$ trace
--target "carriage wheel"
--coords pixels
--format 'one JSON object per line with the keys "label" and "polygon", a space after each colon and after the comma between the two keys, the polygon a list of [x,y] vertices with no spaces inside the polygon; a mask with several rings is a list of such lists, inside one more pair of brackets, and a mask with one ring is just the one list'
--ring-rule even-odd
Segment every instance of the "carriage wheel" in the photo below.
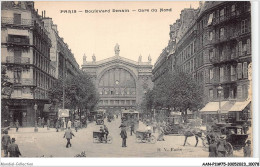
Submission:
{"label": "carriage wheel", "polygon": [[150,143],[154,144],[155,142],[156,144],[156,140],[155,136],[152,135],[150,138]]}
{"label": "carriage wheel", "polygon": [[227,150],[227,157],[232,157],[233,155],[233,147],[232,146],[228,141],[226,146]]}
{"label": "carriage wheel", "polygon": [[107,139],[107,143],[110,144],[111,144],[113,140],[111,136],[108,136]]}
{"label": "carriage wheel", "polygon": [[140,136],[137,136],[136,138],[136,142],[139,142],[137,143],[142,142],[142,140]]}

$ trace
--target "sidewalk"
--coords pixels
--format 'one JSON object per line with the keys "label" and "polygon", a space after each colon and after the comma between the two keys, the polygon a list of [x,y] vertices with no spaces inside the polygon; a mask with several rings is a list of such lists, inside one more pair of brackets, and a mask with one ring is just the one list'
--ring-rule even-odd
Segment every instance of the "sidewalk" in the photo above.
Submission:
{"label": "sidewalk", "polygon": [[[16,132],[16,128],[9,128],[11,129],[7,132],[10,134],[18,133],[16,134],[23,133],[33,133],[34,131],[34,127],[22,127],[18,129],[18,132]],[[49,130],[47,130],[47,127],[41,128],[43,127],[38,127],[38,132],[36,133],[45,133],[52,132],[56,132],[56,129],[54,128],[49,128]]]}

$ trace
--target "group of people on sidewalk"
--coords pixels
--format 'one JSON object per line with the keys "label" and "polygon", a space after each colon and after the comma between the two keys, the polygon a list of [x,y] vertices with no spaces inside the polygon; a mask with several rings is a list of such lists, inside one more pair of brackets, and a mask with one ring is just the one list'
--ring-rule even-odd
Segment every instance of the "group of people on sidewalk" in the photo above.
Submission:
{"label": "group of people on sidewalk", "polygon": [[2,137],[2,145],[4,152],[4,157],[17,157],[21,156],[21,155],[18,145],[14,142],[16,141],[15,138],[10,139],[12,138],[8,135],[8,131],[6,130],[5,129],[4,134]]}
{"label": "group of people on sidewalk", "polygon": [[[75,120],[73,123],[69,118],[67,122],[66,123],[65,119],[57,119],[55,124],[56,132],[59,132],[59,129],[63,130],[62,131],[67,128],[70,127],[70,129],[71,129],[73,125],[77,133],[79,127],[80,127],[81,122],[79,120]],[[85,123],[85,127],[87,127],[87,123]]]}

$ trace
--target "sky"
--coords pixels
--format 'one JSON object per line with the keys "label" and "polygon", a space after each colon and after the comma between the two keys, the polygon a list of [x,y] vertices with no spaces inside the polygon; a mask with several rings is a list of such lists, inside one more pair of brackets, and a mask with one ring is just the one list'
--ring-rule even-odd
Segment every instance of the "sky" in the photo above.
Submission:
{"label": "sky", "polygon": [[[35,1],[35,9],[38,9],[40,15],[44,9],[46,12],[46,17],[52,17],[54,24],[57,24],[60,37],[63,37],[65,42],[67,43],[80,67],[83,63],[83,56],[85,53],[87,57],[87,61],[92,61],[92,55],[95,54],[97,61],[114,56],[114,47],[117,42],[120,46],[120,56],[136,61],[138,61],[138,57],[142,55],[142,62],[148,61],[148,56],[150,55],[152,59],[152,64],[154,64],[162,51],[167,45],[170,38],[169,36],[170,26],[172,24],[180,17],[181,10],[192,7],[196,9],[199,5],[199,1],[188,2],[190,1],[146,2],[122,2],[114,2],[72,1]],[[96,10],[110,10],[110,13],[85,13],[85,10]],[[112,12],[113,9],[120,10],[128,8],[129,12]],[[76,10],[76,13],[64,13],[64,10]],[[160,9],[170,9],[172,11],[160,12]]]}

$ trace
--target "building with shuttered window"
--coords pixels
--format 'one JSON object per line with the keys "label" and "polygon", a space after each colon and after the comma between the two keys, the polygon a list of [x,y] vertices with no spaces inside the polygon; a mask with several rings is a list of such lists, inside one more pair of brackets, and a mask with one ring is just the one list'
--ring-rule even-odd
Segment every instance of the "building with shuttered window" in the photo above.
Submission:
{"label": "building with shuttered window", "polygon": [[[221,102],[222,119],[229,119],[235,121],[247,120],[250,115],[251,94],[249,93],[250,83],[248,74],[251,61],[251,6],[250,2],[234,2],[206,1],[204,4],[200,3],[199,9],[184,9],[181,14],[180,18],[170,27],[170,40],[168,45],[158,59],[153,70],[153,81],[156,83],[165,71],[182,71],[190,74],[197,82],[203,86],[204,90],[204,97],[203,102],[205,107],[201,109],[202,117],[206,120],[204,116],[210,114],[211,118],[216,116],[219,109],[219,99]],[[220,85],[222,88],[221,93],[217,90]],[[192,19],[188,22],[184,22],[190,19]],[[174,41],[174,47],[171,46]]]}

